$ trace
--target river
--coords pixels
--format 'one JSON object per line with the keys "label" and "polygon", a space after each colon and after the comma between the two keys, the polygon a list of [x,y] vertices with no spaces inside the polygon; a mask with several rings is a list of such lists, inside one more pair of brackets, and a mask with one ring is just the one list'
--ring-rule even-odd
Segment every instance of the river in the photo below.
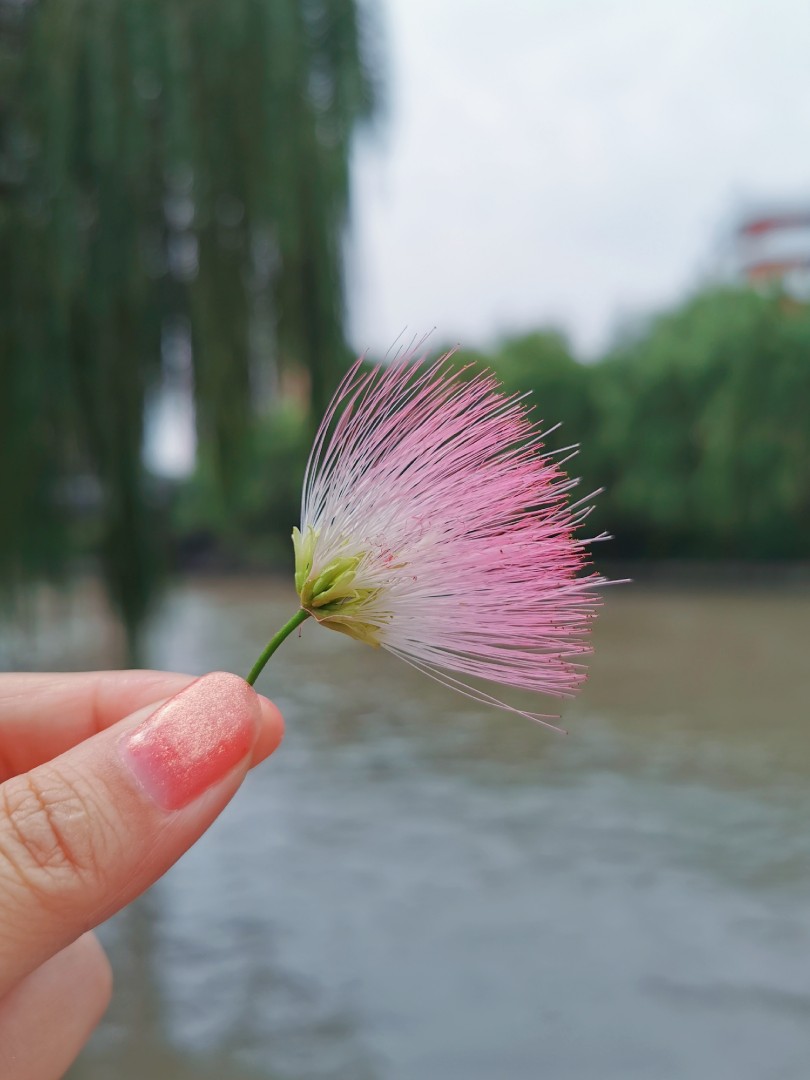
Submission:
{"label": "river", "polygon": [[[810,1073],[810,598],[808,589],[635,588],[613,589],[596,628],[591,677],[581,697],[563,707],[566,737],[456,696],[386,655],[310,624],[285,644],[259,683],[285,713],[288,733],[280,752],[253,775],[209,834],[141,901],[102,929],[118,977],[115,1001],[97,1036],[70,1075],[71,1080],[693,1080],[804,1080]],[[149,665],[195,672],[216,668],[246,671],[269,634],[292,612],[294,596],[276,583],[198,582],[174,589],[155,618],[148,640]],[[77,636],[74,611],[68,666],[94,663],[96,624]]]}

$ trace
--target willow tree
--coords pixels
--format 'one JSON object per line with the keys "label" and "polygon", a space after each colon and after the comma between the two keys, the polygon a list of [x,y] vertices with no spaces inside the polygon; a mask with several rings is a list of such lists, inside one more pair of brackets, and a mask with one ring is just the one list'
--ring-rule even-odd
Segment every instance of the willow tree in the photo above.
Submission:
{"label": "willow tree", "polygon": [[189,341],[199,445],[215,461],[224,489],[242,462],[258,389],[272,384],[272,372],[301,372],[312,411],[319,411],[343,356],[342,243],[349,205],[349,153],[356,126],[372,117],[374,101],[361,14],[351,0],[0,0],[0,499],[0,577],[6,584],[55,570],[67,548],[67,522],[88,492],[110,594],[131,631],[139,624],[155,585],[154,512],[142,459],[145,402],[170,361],[165,344],[179,328]]}

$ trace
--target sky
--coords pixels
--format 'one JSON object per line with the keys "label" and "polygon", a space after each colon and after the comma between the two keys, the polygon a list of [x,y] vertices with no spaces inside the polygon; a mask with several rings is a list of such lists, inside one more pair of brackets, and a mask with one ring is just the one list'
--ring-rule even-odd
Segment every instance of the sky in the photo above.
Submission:
{"label": "sky", "polygon": [[550,325],[565,330],[583,359],[597,355],[622,326],[674,302],[717,271],[733,217],[747,207],[781,199],[810,201],[810,4],[802,0],[477,0],[379,0],[387,105],[377,136],[360,138],[355,152],[353,225],[349,259],[349,333],[355,349],[384,353],[404,330],[408,338],[435,329],[435,340],[485,348],[505,335]]}

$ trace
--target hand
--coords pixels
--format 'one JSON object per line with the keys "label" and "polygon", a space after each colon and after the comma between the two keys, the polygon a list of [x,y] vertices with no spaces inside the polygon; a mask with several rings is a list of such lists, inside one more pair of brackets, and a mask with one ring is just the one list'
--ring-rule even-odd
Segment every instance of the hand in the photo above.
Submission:
{"label": "hand", "polygon": [[0,1077],[16,1080],[59,1080],[72,1062],[107,1007],[111,991],[111,974],[105,955],[90,930],[143,892],[207,829],[238,788],[248,769],[273,752],[281,740],[284,725],[276,708],[235,675],[216,673],[194,681],[190,676],[145,672],[0,676]]}

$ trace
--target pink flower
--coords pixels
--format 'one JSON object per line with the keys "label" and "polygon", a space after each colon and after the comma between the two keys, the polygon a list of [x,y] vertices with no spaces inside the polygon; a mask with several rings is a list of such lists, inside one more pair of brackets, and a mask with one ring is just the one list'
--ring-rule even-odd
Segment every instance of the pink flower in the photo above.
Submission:
{"label": "pink flower", "polygon": [[[304,483],[301,529],[294,530],[296,582],[302,609],[323,625],[384,648],[435,679],[482,702],[521,712],[467,681],[472,678],[562,697],[572,695],[585,677],[579,660],[590,651],[587,636],[599,599],[594,590],[606,580],[595,574],[580,576],[587,563],[586,542],[576,535],[589,509],[569,499],[576,481],[567,478],[555,456],[543,452],[540,430],[519,396],[506,396],[493,374],[482,374],[465,380],[452,370],[448,354],[428,366],[413,358],[365,372],[358,360],[343,381],[316,436]],[[521,713],[541,721],[539,713]]]}

